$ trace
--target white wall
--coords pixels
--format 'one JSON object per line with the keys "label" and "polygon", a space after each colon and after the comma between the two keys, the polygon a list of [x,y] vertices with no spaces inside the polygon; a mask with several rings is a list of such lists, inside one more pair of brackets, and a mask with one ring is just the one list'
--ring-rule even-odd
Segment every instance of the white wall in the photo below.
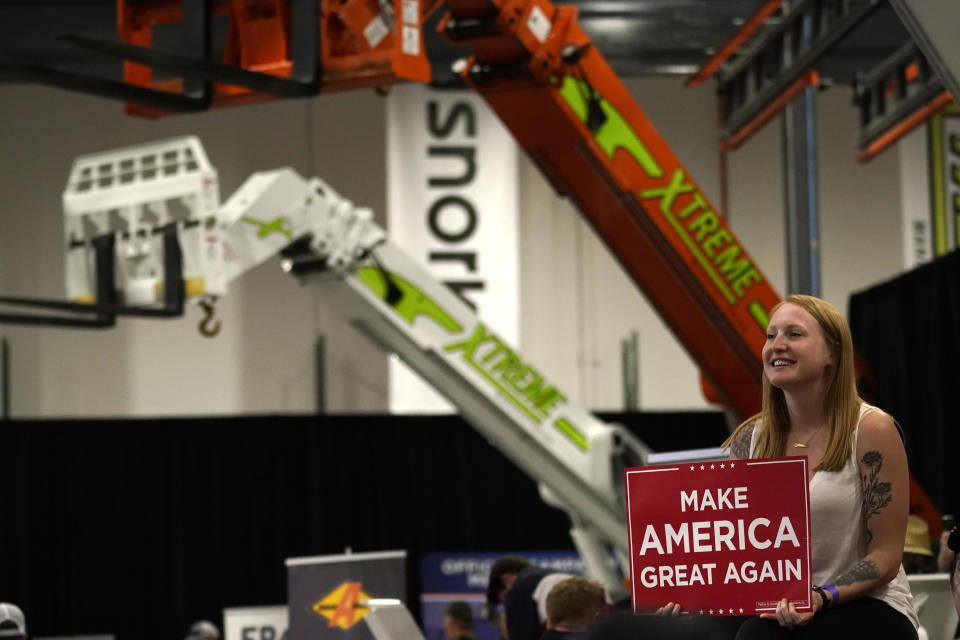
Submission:
{"label": "white wall", "polygon": [[849,89],[841,88],[821,94],[819,107],[820,122],[818,131],[821,233],[823,274],[821,295],[845,313],[849,294],[898,274],[903,270],[900,166],[897,148],[890,149],[866,164],[856,163],[853,147],[858,118],[856,110],[850,103]]}
{"label": "white wall", "polygon": [[[98,332],[0,326],[13,349],[12,412],[17,417],[306,412],[314,408],[313,343],[319,332],[327,336],[327,408],[332,411],[382,411],[386,406],[386,358],[271,261],[244,277],[219,307],[224,329],[216,340],[203,339],[195,329],[201,315],[193,308],[184,320],[122,320],[116,329]],[[0,132],[0,295],[64,296],[60,193],[75,155],[187,133],[199,135],[220,175],[222,197],[227,197],[250,172],[288,164],[306,175],[320,175],[346,197],[385,212],[384,102],[370,91],[218,110],[152,122],[124,116],[120,104],[32,86],[0,86]],[[525,356],[593,410],[622,408],[619,339],[636,329],[641,339],[641,404],[644,409],[705,409],[696,369],[593,233],[566,202],[558,199],[528,161],[521,161],[521,344]],[[819,101],[820,189],[824,296],[845,311],[847,294],[900,271],[899,171],[895,149],[864,166],[852,160],[856,113],[849,103],[849,90],[841,87],[822,94]],[[782,177],[779,121],[775,121],[729,157],[730,219],[732,227],[780,293],[785,282]],[[628,87],[715,205],[720,207],[717,108],[711,88],[684,90],[677,78],[628,80]]]}

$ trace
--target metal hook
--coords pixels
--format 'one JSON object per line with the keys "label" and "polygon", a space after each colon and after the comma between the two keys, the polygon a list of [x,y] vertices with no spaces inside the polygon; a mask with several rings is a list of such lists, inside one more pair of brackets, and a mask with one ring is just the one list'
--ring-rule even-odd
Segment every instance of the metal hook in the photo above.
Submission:
{"label": "metal hook", "polygon": [[216,309],[214,303],[208,300],[202,300],[199,304],[204,313],[204,319],[199,323],[198,327],[201,334],[209,338],[215,337],[219,332],[221,328],[221,323],[216,317]]}

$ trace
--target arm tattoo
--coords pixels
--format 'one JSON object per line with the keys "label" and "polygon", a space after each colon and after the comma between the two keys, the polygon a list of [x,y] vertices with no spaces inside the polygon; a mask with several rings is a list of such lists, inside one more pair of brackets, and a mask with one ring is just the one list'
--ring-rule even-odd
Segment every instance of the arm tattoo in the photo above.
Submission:
{"label": "arm tattoo", "polygon": [[849,585],[857,582],[870,580],[879,577],[879,571],[876,565],[870,560],[860,560],[855,566],[840,576],[836,578],[836,584],[841,585]]}
{"label": "arm tattoo", "polygon": [[891,491],[891,483],[878,481],[878,477],[883,461],[883,456],[879,451],[873,450],[865,453],[862,459],[863,464],[869,468],[869,475],[862,475],[862,516],[867,536],[867,544],[872,541],[873,535],[868,526],[869,518],[891,502],[892,498]]}
{"label": "arm tattoo", "polygon": [[736,458],[745,459],[750,457],[752,435],[756,424],[752,422],[742,428],[736,435],[731,445],[731,452]]}

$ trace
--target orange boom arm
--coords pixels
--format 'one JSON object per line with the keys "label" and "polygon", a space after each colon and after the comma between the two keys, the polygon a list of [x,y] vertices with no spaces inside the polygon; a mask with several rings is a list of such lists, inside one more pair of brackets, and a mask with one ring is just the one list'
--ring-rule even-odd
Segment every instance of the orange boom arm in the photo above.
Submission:
{"label": "orange boom arm", "polygon": [[761,353],[769,309],[780,300],[765,277],[578,24],[575,7],[555,6],[546,0],[446,0],[450,15],[441,25],[453,41],[470,44],[470,40],[459,37],[456,26],[467,18],[496,24],[498,36],[479,39],[462,76],[484,98],[560,193],[570,197],[673,331],[727,407],[743,419],[760,409]]}
{"label": "orange boom arm", "polygon": [[[454,55],[460,58],[461,80],[481,94],[559,193],[571,198],[700,367],[710,393],[741,419],[759,410],[760,402],[761,352],[769,309],[780,300],[764,276],[576,21],[577,9],[540,0],[393,0],[391,16],[378,0],[319,0],[315,7],[319,30],[302,39],[316,49],[315,92],[385,85],[399,81],[438,82],[438,72],[447,73]],[[304,11],[303,0],[221,0],[213,4],[212,13],[226,15],[230,27],[220,66],[286,79],[297,68],[296,10]],[[187,18],[179,3],[171,0],[119,0],[119,29],[125,42],[149,46],[152,27]],[[246,86],[233,85],[214,74],[209,106],[227,106],[277,97],[256,89],[259,79]],[[146,88],[179,91],[181,85],[153,83],[149,68],[128,61],[125,81]],[[156,108],[128,105],[128,111],[147,116],[165,115]]]}

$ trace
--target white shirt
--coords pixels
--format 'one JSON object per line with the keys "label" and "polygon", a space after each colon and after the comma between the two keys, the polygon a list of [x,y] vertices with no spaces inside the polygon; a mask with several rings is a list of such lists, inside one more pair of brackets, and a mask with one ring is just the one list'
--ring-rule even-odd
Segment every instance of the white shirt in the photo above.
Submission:
{"label": "white shirt", "polygon": [[[817,471],[809,482],[811,515],[813,585],[834,585],[837,578],[852,568],[866,556],[867,543],[861,502],[862,484],[857,458],[857,439],[860,423],[865,415],[879,409],[862,402],[858,423],[853,435],[850,454],[843,468],[838,471]],[[906,575],[901,564],[898,575],[890,582],[880,587],[868,596],[881,600],[902,613],[918,628],[919,623]],[[758,435],[763,425],[759,424],[754,428],[751,441],[751,457],[753,457]]]}

